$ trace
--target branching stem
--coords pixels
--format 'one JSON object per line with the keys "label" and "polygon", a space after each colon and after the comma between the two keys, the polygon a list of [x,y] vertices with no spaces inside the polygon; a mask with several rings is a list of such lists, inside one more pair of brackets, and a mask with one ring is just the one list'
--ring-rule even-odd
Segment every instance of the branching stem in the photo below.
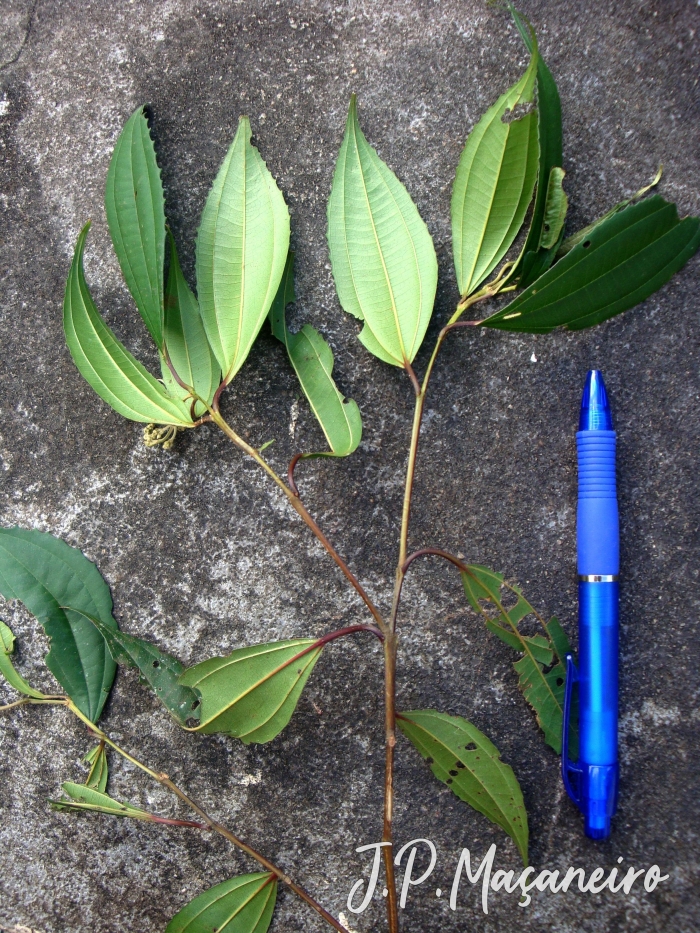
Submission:
{"label": "branching stem", "polygon": [[305,507],[296,489],[285,483],[255,448],[250,445],[237,434],[223,418],[218,410],[211,405],[209,409],[211,419],[226,435],[237,446],[256,461],[287,497],[292,506],[318,539],[362,599],[374,618],[380,630],[385,633],[388,629],[380,613],[366,592],[364,588]]}
{"label": "branching stem", "polygon": [[[407,558],[408,537],[416,463],[426,395],[434,366],[440,349],[448,333],[457,327],[478,326],[478,321],[460,322],[459,318],[470,306],[494,296],[505,283],[504,275],[508,268],[507,263],[493,281],[484,286],[473,295],[462,298],[446,326],[440,331],[421,385],[410,365],[405,366],[416,394],[413,423],[409,448],[399,543],[399,554],[396,571],[391,613],[388,625],[389,631],[384,642],[385,658],[385,768],[383,841],[392,843],[394,751],[396,740],[395,722],[396,662],[398,637],[396,632],[403,582],[406,570],[414,556]],[[388,893],[387,902],[387,913],[390,933],[398,933],[399,928],[392,845],[384,847],[383,852]]]}
{"label": "branching stem", "polygon": [[129,753],[115,742],[101,729],[84,715],[68,696],[41,699],[24,698],[16,702],[0,708],[4,710],[27,704],[50,704],[64,706],[86,725],[90,734],[106,744],[125,759],[172,792],[177,797],[191,810],[199,816],[202,822],[183,821],[151,816],[153,822],[211,830],[222,836],[253,859],[288,887],[319,914],[327,923],[340,933],[347,933],[346,929],[302,887],[296,883],[281,869],[248,844],[211,817],[193,800],[173,782],[167,774],[155,771]]}

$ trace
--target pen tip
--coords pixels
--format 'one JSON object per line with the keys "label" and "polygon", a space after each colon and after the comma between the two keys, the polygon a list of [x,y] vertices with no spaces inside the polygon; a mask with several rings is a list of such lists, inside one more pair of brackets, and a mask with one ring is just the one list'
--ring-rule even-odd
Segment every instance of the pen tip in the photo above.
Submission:
{"label": "pen tip", "polygon": [[613,430],[612,415],[602,374],[599,370],[590,370],[587,376],[582,398],[579,426],[579,430]]}

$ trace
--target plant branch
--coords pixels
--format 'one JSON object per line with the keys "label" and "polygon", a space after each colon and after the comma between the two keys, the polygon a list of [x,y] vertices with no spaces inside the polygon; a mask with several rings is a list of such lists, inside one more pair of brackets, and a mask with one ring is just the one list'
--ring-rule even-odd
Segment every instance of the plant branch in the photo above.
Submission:
{"label": "plant branch", "polygon": [[213,406],[208,406],[211,419],[226,435],[237,446],[256,461],[287,497],[292,506],[318,539],[362,599],[382,632],[387,632],[386,623],[359,581],[336,550],[303,504],[296,488],[286,484],[255,448],[250,445],[234,431]]}
{"label": "plant branch", "polygon": [[[396,742],[395,711],[397,640],[396,630],[403,583],[406,570],[413,558],[407,558],[408,535],[418,447],[428,385],[440,349],[448,333],[457,327],[477,326],[479,322],[460,322],[459,318],[468,307],[495,295],[504,283],[503,277],[507,264],[493,281],[471,296],[462,299],[448,323],[440,332],[421,385],[411,366],[407,364],[406,368],[416,394],[413,423],[409,448],[401,522],[398,558],[390,619],[384,644],[385,658],[385,764],[383,842],[392,843],[394,751]],[[383,848],[386,882],[388,891],[387,910],[390,933],[398,933],[398,912],[392,848],[391,844]]]}
{"label": "plant branch", "polygon": [[442,549],[427,547],[418,550],[410,555],[404,562],[402,569],[405,574],[412,563],[416,559],[423,556],[438,556],[448,561],[458,568],[461,572],[469,572],[469,566],[454,555]]}
{"label": "plant branch", "polygon": [[340,933],[347,933],[346,929],[302,887],[294,882],[285,872],[244,841],[208,815],[203,809],[173,782],[167,774],[155,771],[129,753],[115,742],[101,729],[87,718],[75,705],[69,697],[57,697],[51,700],[35,700],[28,698],[0,709],[8,709],[26,702],[39,704],[48,702],[64,706],[87,726],[89,732],[124,758],[170,791],[190,809],[200,817],[202,823],[174,820],[150,815],[153,822],[194,827],[214,831],[225,838],[235,846],[255,860],[289,888],[311,907],[331,926]]}
{"label": "plant branch", "polygon": [[385,766],[383,828],[382,841],[390,843],[382,849],[385,869],[386,886],[388,891],[387,904],[387,914],[390,933],[399,933],[398,912],[393,853],[393,831],[392,827],[394,795],[393,790],[394,758],[396,739],[395,722],[396,718],[395,703],[396,686],[395,682],[396,672],[397,644],[398,640],[395,632],[387,635],[384,645],[385,659]]}
{"label": "plant branch", "polygon": [[18,700],[2,706],[0,706],[0,712],[7,711],[25,705],[64,705],[65,697],[59,696],[52,697],[47,696],[43,698],[38,698],[24,697]]}

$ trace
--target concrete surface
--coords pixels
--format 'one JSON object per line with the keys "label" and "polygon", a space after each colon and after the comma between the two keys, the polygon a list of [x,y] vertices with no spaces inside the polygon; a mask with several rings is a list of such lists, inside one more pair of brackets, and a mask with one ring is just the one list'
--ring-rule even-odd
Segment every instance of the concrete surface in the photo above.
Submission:
{"label": "concrete surface", "polygon": [[[147,636],[188,663],[267,638],[319,633],[362,618],[361,606],[327,558],[258,471],[210,427],[182,437],[170,454],[143,448],[139,428],[100,403],[75,370],[62,340],[62,290],[78,229],[93,218],[86,272],[98,306],[133,351],[152,364],[154,353],[122,283],[108,240],[102,200],[109,155],[125,119],[142,102],[152,103],[170,220],[190,277],[198,215],[241,113],[250,114],[256,139],[290,206],[298,268],[295,325],[307,319],[323,331],[335,351],[338,383],[363,409],[363,447],[345,462],[312,462],[297,473],[307,503],[383,608],[389,602],[412,402],[407,379],[367,355],[334,295],[325,239],[325,207],[350,91],[357,91],[364,132],[411,191],[435,239],[442,272],[434,323],[416,365],[422,371],[432,337],[457,300],[450,255],[449,200],[455,165],[467,133],[484,110],[523,71],[523,49],[505,14],[476,0],[165,2],[2,0],[0,23],[2,178],[1,520],[59,534],[95,560],[112,588],[117,619],[125,630]],[[455,575],[436,562],[416,567],[407,584],[401,623],[400,705],[461,713],[489,734],[520,779],[530,817],[532,863],[538,868],[659,865],[670,878],[652,894],[540,895],[524,910],[513,896],[492,894],[488,918],[481,913],[477,891],[466,892],[455,914],[433,892],[448,889],[458,853],[466,845],[480,859],[495,841],[498,867],[518,869],[516,853],[506,836],[436,783],[410,746],[399,741],[397,842],[428,836],[439,849],[437,873],[409,899],[401,929],[411,931],[690,933],[698,928],[698,667],[698,299],[700,260],[696,257],[677,278],[642,307],[590,332],[543,337],[461,333],[446,346],[432,385],[417,482],[412,543],[440,545],[507,572],[544,611],[557,614],[574,638],[575,413],[586,369],[600,366],[609,384],[619,433],[623,560],[620,812],[609,844],[585,841],[579,817],[561,791],[557,758],[545,745],[517,688],[508,648],[489,637],[466,607]],[[367,862],[354,847],[379,840],[382,773],[381,672],[378,648],[358,636],[325,652],[287,730],[269,746],[247,748],[230,739],[185,736],[131,672],[119,673],[103,723],[118,740],[179,781],[209,810],[285,867],[337,915]],[[89,737],[63,710],[29,708],[0,718],[0,926],[26,925],[43,933],[161,932],[172,914],[203,888],[255,866],[224,843],[183,830],[50,812],[47,802],[65,779],[80,780]],[[700,11],[695,0],[522,1],[562,93],[570,229],[577,229],[666,167],[660,190],[686,213],[700,212]],[[276,437],[269,458],[282,471],[292,453],[321,442],[304,402],[290,436],[297,388],[279,345],[263,334],[225,400],[225,415],[257,444]],[[112,757],[112,792],[166,815],[185,814],[164,791]],[[3,604],[1,612],[18,636],[20,667],[39,684],[52,685],[41,665],[46,639],[23,610]],[[289,893],[280,893],[274,931],[319,931],[325,927]],[[385,928],[381,897],[350,924],[358,933]]]}

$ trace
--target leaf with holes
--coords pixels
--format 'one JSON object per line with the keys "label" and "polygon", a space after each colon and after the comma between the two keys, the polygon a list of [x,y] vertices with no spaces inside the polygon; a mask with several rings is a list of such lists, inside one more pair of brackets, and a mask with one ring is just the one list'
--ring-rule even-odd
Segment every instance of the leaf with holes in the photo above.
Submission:
{"label": "leaf with holes", "polygon": [[109,772],[107,758],[106,748],[103,742],[96,746],[83,758],[83,762],[91,767],[87,778],[84,786],[105,794],[107,785]]}
{"label": "leaf with holes", "polygon": [[[538,181],[531,221],[525,244],[516,264],[509,274],[509,280],[517,280],[522,289],[530,284],[552,264],[563,235],[563,225],[568,203],[560,183],[563,177],[562,128],[561,103],[556,83],[544,60],[539,55],[537,65],[538,156]],[[529,53],[533,53],[534,48],[531,27],[525,23],[510,2],[510,11]]]}
{"label": "leaf with holes", "polygon": [[328,241],[335,285],[343,309],[365,323],[359,337],[366,349],[383,361],[396,366],[404,366],[412,362],[423,340],[432,313],[437,283],[437,262],[432,239],[407,190],[369,144],[359,126],[354,94],[351,99],[345,133],[336,165],[328,208]]}
{"label": "leaf with holes", "polygon": [[[533,707],[538,722],[544,733],[545,741],[560,755],[561,749],[565,671],[565,656],[570,650],[567,638],[557,620],[553,618],[547,624],[524,598],[519,588],[505,582],[503,575],[481,566],[470,565],[467,572],[461,572],[466,596],[474,611],[482,616],[488,629],[512,648],[522,653],[523,657],[513,665],[519,677],[519,686],[529,704]],[[531,636],[521,634],[519,626],[529,616],[535,616],[541,624],[544,634]],[[506,608],[502,593],[504,589],[517,599],[512,607]],[[486,601],[496,612],[496,619],[489,615],[481,601]],[[576,748],[576,735],[572,734],[572,748]]]}
{"label": "leaf with holes", "polygon": [[162,349],[163,337],[163,296],[165,232],[164,193],[144,106],[135,111],[125,125],[117,141],[109,166],[105,195],[105,207],[110,234],[123,276],[147,328],[157,346]]}
{"label": "leaf with holes", "polygon": [[0,530],[0,593],[7,599],[19,599],[40,622],[51,642],[50,650],[46,657],[47,666],[82,713],[93,722],[98,719],[111,688],[116,668],[103,637],[85,617],[85,613],[95,616],[106,630],[115,631],[118,627],[112,616],[112,599],[107,585],[97,569],[80,551],[47,533],[14,527]]}
{"label": "leaf with holes", "polygon": [[216,885],[199,895],[173,917],[166,929],[165,933],[260,933],[266,933],[271,921],[277,894],[277,880],[274,874],[266,872],[241,875]]}
{"label": "leaf with holes", "polygon": [[150,813],[132,805],[115,800],[105,793],[86,785],[69,782],[62,783],[62,789],[69,799],[64,798],[50,802],[53,809],[61,811],[66,810],[99,812],[109,815],[153,822],[153,817]]}
{"label": "leaf with holes", "polygon": [[[197,300],[182,274],[174,239],[169,232],[170,252],[170,266],[165,296],[164,349],[180,381],[195,391],[201,398],[210,403],[220,382],[221,374],[219,366],[211,350],[205,333]],[[164,383],[170,395],[190,403],[190,396],[175,379],[162,353],[161,366]],[[194,416],[198,418],[207,410],[198,401],[194,406]]]}
{"label": "leaf with holes", "polygon": [[[513,242],[525,218],[537,179],[539,146],[537,133],[538,119],[537,110],[532,106],[539,57],[533,33],[533,48],[530,63],[523,77],[497,100],[472,130],[460,158],[452,191],[451,210],[454,261],[460,294],[464,297],[475,291],[503,257]],[[519,107],[527,111],[523,114],[518,113]]]}
{"label": "leaf with holes", "polygon": [[217,175],[204,207],[196,245],[196,270],[198,297],[204,326],[210,345],[228,384],[243,364],[272,304],[284,270],[289,246],[290,218],[283,196],[257,150],[251,143],[251,128],[247,117],[242,117],[232,144]]}
{"label": "leaf with holes", "polygon": [[282,281],[270,313],[270,322],[273,335],[285,345],[291,362],[302,388],[331,448],[331,452],[320,452],[303,455],[307,457],[328,456],[345,457],[356,449],[362,437],[362,418],[356,402],[343,397],[332,378],[334,359],[330,347],[317,331],[306,323],[297,334],[291,334],[286,325],[285,310],[287,305],[295,301],[293,274],[294,255],[290,252]]}
{"label": "leaf with holes", "polygon": [[227,656],[208,659],[185,671],[178,680],[181,684],[197,690],[201,695],[200,725],[192,731],[208,733],[225,733],[241,739],[245,744],[270,742],[289,722],[305,684],[322,651],[318,640],[301,638],[256,645],[239,649]]}
{"label": "leaf with holes", "polygon": [[588,236],[507,306],[482,322],[482,326],[529,333],[546,333],[561,325],[576,330],[595,325],[639,304],[660,288],[693,256],[700,246],[700,218],[689,217],[680,220],[675,206],[657,195],[628,207],[594,227]]}
{"label": "leaf with holes", "polygon": [[181,662],[157,648],[150,642],[122,632],[108,630],[97,618],[87,617],[103,636],[115,661],[123,666],[134,667],[138,669],[144,682],[150,686],[157,697],[180,725],[185,725],[188,720],[199,720],[199,712],[200,698],[197,691],[182,685],[178,679],[185,669]]}
{"label": "leaf with holes", "polygon": [[188,409],[183,403],[169,397],[161,384],[126,350],[100,316],[88,289],[83,270],[83,256],[86,237],[90,226],[88,222],[80,233],[65,290],[63,323],[67,345],[78,370],[99,396],[124,417],[140,422],[188,426],[192,423]]}
{"label": "leaf with holes", "polygon": [[14,650],[15,639],[11,630],[4,622],[0,621],[0,672],[8,683],[16,690],[25,695],[36,699],[45,697],[46,695],[35,689],[18,673],[11,662],[10,657]]}
{"label": "leaf with holes", "polygon": [[618,213],[631,204],[639,200],[660,182],[664,167],[660,165],[656,175],[649,184],[642,187],[630,197],[619,202],[603,215],[592,223],[577,231],[562,242],[557,252],[557,259],[567,254],[570,250],[588,237],[592,230],[604,221]]}
{"label": "leaf with holes", "polygon": [[525,865],[528,859],[528,829],[527,816],[519,784],[511,767],[501,760],[499,751],[487,737],[465,719],[431,710],[397,713],[397,725],[429,763],[434,775],[460,798],[505,830],[514,841]]}

